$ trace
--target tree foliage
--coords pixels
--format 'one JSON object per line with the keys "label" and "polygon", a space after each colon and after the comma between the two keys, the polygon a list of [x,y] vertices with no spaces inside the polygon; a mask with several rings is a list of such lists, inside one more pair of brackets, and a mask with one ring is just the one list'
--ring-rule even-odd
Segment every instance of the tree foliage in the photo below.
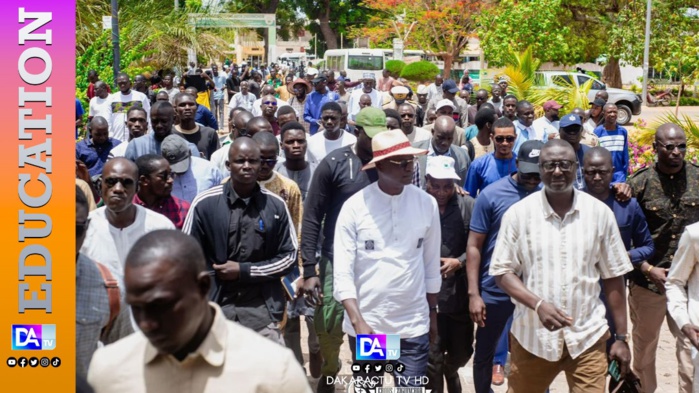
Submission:
{"label": "tree foliage", "polygon": [[364,0],[364,5],[368,8],[376,10],[376,14],[368,20],[365,26],[354,30],[353,37],[369,37],[372,43],[390,43],[392,38],[402,38],[407,46],[417,47],[426,52],[441,58],[445,63],[444,74],[449,75],[452,66],[452,62],[458,59],[461,51],[465,49],[470,38],[475,36],[475,23],[474,18],[483,8],[487,6],[486,2],[474,0]]}
{"label": "tree foliage", "polygon": [[420,61],[408,64],[403,68],[400,77],[413,82],[420,82],[418,83],[434,80],[435,77],[440,74],[439,68],[434,64],[430,62],[426,61]]}
{"label": "tree foliage", "polygon": [[400,76],[403,69],[406,65],[405,61],[399,60],[388,60],[385,64],[385,68],[390,72],[392,76]]}

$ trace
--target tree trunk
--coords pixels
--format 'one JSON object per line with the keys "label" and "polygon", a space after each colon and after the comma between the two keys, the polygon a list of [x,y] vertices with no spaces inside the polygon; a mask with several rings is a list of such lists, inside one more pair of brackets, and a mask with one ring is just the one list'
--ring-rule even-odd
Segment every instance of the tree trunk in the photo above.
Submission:
{"label": "tree trunk", "polygon": [[446,79],[451,79],[451,73],[452,63],[454,58],[453,54],[449,53],[445,53],[441,55],[441,57],[444,62],[443,78]]}
{"label": "tree trunk", "polygon": [[617,88],[621,88],[622,86],[620,67],[618,59],[612,56],[609,60],[607,64],[604,68],[602,73],[602,77],[604,82],[608,87]]}
{"label": "tree trunk", "polygon": [[324,0],[324,10],[318,19],[320,23],[320,29],[326,43],[327,49],[338,49],[338,38],[336,34],[332,29],[329,24],[330,16],[330,0]]}
{"label": "tree trunk", "polygon": [[676,118],[678,115],[680,103],[683,91],[684,85],[684,83],[682,79],[681,78],[681,83],[678,91],[678,95],[676,101],[675,114]]}

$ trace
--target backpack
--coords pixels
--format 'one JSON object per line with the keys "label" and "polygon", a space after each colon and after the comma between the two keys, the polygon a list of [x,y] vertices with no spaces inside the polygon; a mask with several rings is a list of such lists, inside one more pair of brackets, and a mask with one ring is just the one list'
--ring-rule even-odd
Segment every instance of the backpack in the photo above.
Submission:
{"label": "backpack", "polygon": [[108,323],[102,330],[102,337],[108,335],[112,328],[113,324],[120,312],[120,293],[118,283],[107,267],[97,262],[94,263],[98,268],[103,279],[108,296],[110,313]]}

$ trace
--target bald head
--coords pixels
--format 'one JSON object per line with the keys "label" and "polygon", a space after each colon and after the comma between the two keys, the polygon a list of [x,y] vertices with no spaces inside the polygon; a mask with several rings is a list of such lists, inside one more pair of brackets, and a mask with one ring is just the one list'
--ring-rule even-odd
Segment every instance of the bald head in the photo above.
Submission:
{"label": "bald head", "polygon": [[274,95],[275,93],[275,88],[269,85],[265,85],[261,90],[261,96],[268,95]]}
{"label": "bald head", "polygon": [[90,137],[95,145],[103,145],[109,141],[109,125],[107,121],[104,117],[100,116],[96,116],[91,119],[89,125]]}
{"label": "bald head", "polygon": [[273,128],[268,120],[261,116],[253,117],[246,125],[247,131],[250,136],[254,136],[256,133],[264,131],[273,132]]}
{"label": "bald head", "polygon": [[185,93],[189,94],[195,97],[197,97],[198,93],[198,91],[196,87],[190,86],[185,89]]}
{"label": "bald head", "polygon": [[128,253],[125,264],[126,268],[141,267],[156,264],[167,263],[170,268],[177,270],[178,274],[185,278],[196,280],[200,274],[206,270],[205,258],[200,245],[194,238],[185,234],[178,230],[156,230],[146,234],[137,241]]}
{"label": "bald head", "polygon": [[545,143],[545,144],[541,151],[542,156],[545,151],[556,149],[563,149],[569,152],[575,160],[575,153],[571,145],[567,142],[560,139],[552,139]]}
{"label": "bald head", "polygon": [[656,131],[655,138],[655,142],[667,143],[668,140],[678,138],[683,139],[686,143],[686,135],[680,126],[676,124],[672,123],[665,123],[658,127]]}
{"label": "bald head", "polygon": [[440,116],[435,120],[434,125],[434,130],[450,130],[453,132],[455,129],[456,125],[452,117],[446,116]]}
{"label": "bald head", "polygon": [[253,140],[258,143],[261,149],[272,148],[276,150],[278,155],[279,145],[277,140],[275,136],[270,132],[263,131],[257,133],[253,135]]}
{"label": "bald head", "polygon": [[447,153],[454,140],[455,129],[456,125],[452,117],[448,116],[439,116],[435,121],[432,131],[433,136],[432,141],[433,150],[441,154]]}
{"label": "bald head", "polygon": [[586,151],[584,157],[583,166],[587,167],[591,163],[608,164],[611,168],[612,164],[612,159],[611,152],[605,148],[600,146],[596,146]]}
{"label": "bald head", "polygon": [[100,116],[96,116],[91,119],[90,124],[90,128],[93,129],[94,127],[98,127],[103,126],[108,127],[108,123],[106,119],[104,117]]}
{"label": "bald head", "polygon": [[132,161],[123,157],[116,157],[108,160],[105,164],[103,168],[102,176],[103,178],[107,177],[107,173],[114,169],[120,169],[121,171],[125,171],[132,175],[134,180],[138,179],[139,175],[138,168],[136,164]]}

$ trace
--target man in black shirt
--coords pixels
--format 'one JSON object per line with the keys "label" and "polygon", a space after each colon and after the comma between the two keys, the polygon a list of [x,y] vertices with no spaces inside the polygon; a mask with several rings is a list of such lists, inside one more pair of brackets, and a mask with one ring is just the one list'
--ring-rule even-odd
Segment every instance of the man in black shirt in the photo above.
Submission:
{"label": "man in black shirt", "polygon": [[297,259],[298,244],[296,234],[285,203],[282,199],[258,185],[257,180],[260,167],[260,149],[256,142],[249,138],[239,138],[232,143],[227,164],[232,180],[201,193],[193,202],[182,230],[198,240],[204,250],[210,273],[214,278],[214,288],[210,297],[221,306],[226,317],[254,330],[280,344],[285,345],[279,325],[283,318],[286,299],[280,279],[292,271]]}
{"label": "man in black shirt", "polygon": [[449,393],[462,392],[458,369],[466,365],[473,352],[473,336],[474,326],[469,314],[468,296],[466,276],[466,248],[472,211],[475,201],[471,196],[457,194],[453,183],[461,180],[455,169],[455,162],[453,158],[441,155],[427,158],[426,179],[426,191],[436,199],[440,215],[442,246],[440,255],[442,279],[442,285],[439,293],[437,321],[438,325],[438,338],[436,344],[431,345],[428,366],[429,383],[427,388],[439,392],[444,392],[444,378]]}

